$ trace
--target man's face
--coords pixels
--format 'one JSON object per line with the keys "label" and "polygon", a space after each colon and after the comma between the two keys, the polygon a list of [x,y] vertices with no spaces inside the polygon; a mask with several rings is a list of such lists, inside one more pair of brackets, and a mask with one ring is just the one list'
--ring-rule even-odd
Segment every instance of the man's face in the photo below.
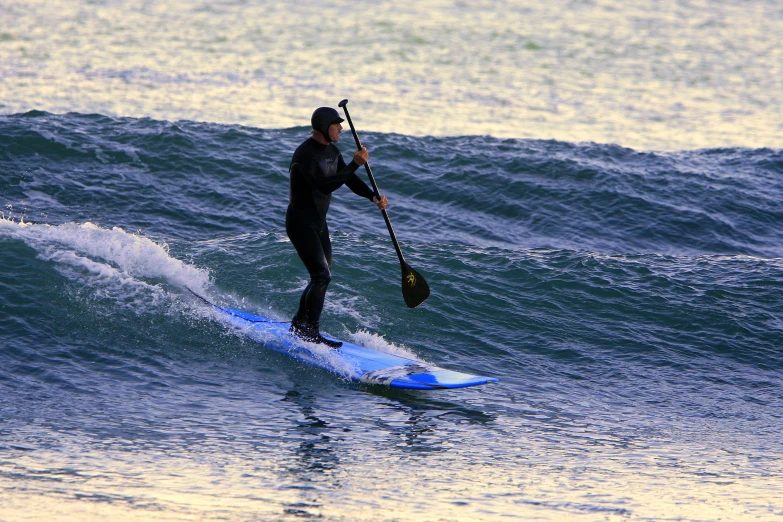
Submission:
{"label": "man's face", "polygon": [[328,130],[329,134],[329,139],[333,142],[338,142],[343,128],[340,123],[334,123],[330,125]]}

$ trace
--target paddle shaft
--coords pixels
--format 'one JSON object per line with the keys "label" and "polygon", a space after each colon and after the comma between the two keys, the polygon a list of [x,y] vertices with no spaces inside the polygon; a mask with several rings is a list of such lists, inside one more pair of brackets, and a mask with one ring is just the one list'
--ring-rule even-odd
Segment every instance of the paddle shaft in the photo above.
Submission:
{"label": "paddle shaft", "polygon": [[[383,216],[400,262],[402,281],[402,292],[405,303],[410,308],[415,308],[427,299],[430,294],[429,286],[424,278],[416,271],[408,265],[404,258],[387,213],[385,209],[381,209]],[[362,145],[359,138],[346,107],[348,100],[344,99],[337,105],[344,110],[358,149],[362,150]],[[376,198],[380,198],[380,193],[368,162],[364,164],[365,169],[372,185]]]}
{"label": "paddle shaft", "polygon": [[[390,219],[386,210],[381,208],[382,213],[395,249],[401,264],[405,264],[405,260],[393,229]],[[344,111],[352,133],[359,151],[363,147],[353,124],[347,108],[347,103],[342,103],[342,101],[340,106]],[[364,166],[373,189],[377,198],[380,199],[380,193],[376,182],[369,164],[367,161]]]}

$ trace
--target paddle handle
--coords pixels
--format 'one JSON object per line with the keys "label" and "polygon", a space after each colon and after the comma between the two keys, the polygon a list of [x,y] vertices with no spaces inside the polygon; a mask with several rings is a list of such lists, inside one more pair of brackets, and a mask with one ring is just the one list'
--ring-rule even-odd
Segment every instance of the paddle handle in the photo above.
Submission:
{"label": "paddle handle", "polygon": [[[392,226],[390,219],[386,210],[385,209],[381,209],[382,214],[400,262],[404,267],[406,263]],[[361,142],[353,124],[347,108],[348,99],[344,99],[337,105],[343,109],[345,114],[358,149],[361,150],[362,146]],[[376,197],[380,199],[380,192],[370,167],[369,162],[366,162],[364,166]]]}

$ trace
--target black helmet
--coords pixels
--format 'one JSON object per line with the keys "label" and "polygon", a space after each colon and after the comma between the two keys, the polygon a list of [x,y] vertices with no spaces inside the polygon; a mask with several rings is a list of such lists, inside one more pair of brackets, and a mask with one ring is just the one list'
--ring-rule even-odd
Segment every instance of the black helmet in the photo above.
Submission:
{"label": "black helmet", "polygon": [[328,130],[331,124],[344,122],[344,120],[335,109],[328,107],[318,107],[313,113],[311,119],[311,124],[313,129],[321,133],[327,141],[330,141]]}

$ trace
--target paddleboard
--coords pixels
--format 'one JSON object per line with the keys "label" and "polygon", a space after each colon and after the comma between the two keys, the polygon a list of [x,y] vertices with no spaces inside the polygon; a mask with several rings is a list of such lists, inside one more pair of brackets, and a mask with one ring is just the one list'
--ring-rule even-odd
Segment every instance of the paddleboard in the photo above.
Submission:
{"label": "paddleboard", "polygon": [[213,305],[219,317],[232,326],[245,332],[253,339],[267,347],[303,362],[329,371],[357,382],[406,389],[427,390],[461,388],[498,382],[497,378],[468,374],[443,368],[393,354],[378,351],[344,341],[340,348],[333,349],[324,345],[306,342],[289,333],[290,323],[277,321],[240,310]]}

